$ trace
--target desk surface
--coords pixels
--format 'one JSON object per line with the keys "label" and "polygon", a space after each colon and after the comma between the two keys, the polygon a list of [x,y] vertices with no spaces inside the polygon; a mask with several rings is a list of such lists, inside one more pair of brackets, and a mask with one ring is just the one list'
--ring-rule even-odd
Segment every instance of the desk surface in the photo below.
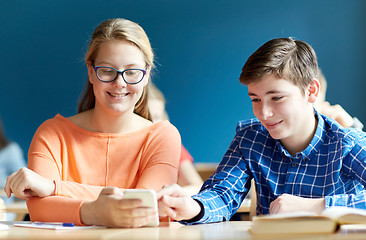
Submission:
{"label": "desk surface", "polygon": [[[39,240],[46,239],[101,239],[105,240],[112,239],[168,239],[166,240],[185,239],[194,240],[198,239],[202,240],[223,239],[227,240],[240,239],[244,240],[249,239],[264,239],[262,238],[255,238],[248,233],[249,228],[251,223],[247,221],[243,221],[239,222],[226,222],[210,224],[205,224],[189,226],[185,226],[178,223],[171,223],[169,227],[156,227],[129,229],[89,229],[62,231],[13,227],[9,230],[0,230],[0,239],[35,239]],[[326,239],[366,239],[366,225],[364,225],[357,229],[353,228],[344,230],[336,234],[298,236],[283,236],[276,238],[273,235],[266,239],[303,239]]]}
{"label": "desk surface", "polygon": [[7,204],[5,206],[5,211],[8,212],[19,213],[24,214],[28,213],[28,208],[27,210],[26,202],[24,201],[18,201],[13,203]]}

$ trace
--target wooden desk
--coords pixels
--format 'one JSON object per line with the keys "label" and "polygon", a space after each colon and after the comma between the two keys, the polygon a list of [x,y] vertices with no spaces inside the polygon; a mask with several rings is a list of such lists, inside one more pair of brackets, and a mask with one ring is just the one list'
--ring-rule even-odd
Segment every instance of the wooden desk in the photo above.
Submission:
{"label": "wooden desk", "polygon": [[[27,206],[25,201],[20,199],[16,199],[13,203],[5,204],[5,212],[11,213],[15,213],[16,215],[15,221],[21,221],[25,218],[24,217],[28,212]],[[5,197],[6,195],[4,191],[5,190],[0,189],[0,196]]]}
{"label": "wooden desk", "polygon": [[207,178],[211,176],[215,171],[217,169],[218,163],[195,163],[194,165],[197,171],[201,177],[203,181],[207,180]]}
{"label": "wooden desk", "polygon": [[16,201],[16,202],[8,204],[5,205],[5,210],[6,212],[15,213],[16,215],[15,221],[21,221],[25,218],[24,217],[28,212],[27,206],[25,201]]}
{"label": "wooden desk", "polygon": [[[262,238],[256,238],[250,235],[248,231],[251,223],[247,221],[240,221],[238,222],[227,222],[208,224],[204,224],[189,226],[185,226],[175,222],[168,227],[125,229],[88,229],[80,230],[60,231],[40,229],[36,229],[13,227],[9,230],[4,230],[0,231],[0,239],[34,239],[38,240],[47,239],[68,239],[72,240],[81,239],[101,239],[105,240],[122,239],[153,239],[157,240],[161,239],[168,240],[184,239],[195,240],[208,240],[221,239],[230,240],[239,239],[243,240],[256,239],[264,239]],[[366,225],[356,228],[341,229],[341,231],[335,234],[283,236],[271,236],[266,239],[278,239],[282,240],[299,239],[305,240],[310,239],[322,239],[326,240],[337,239],[343,240],[348,239],[366,239]]]}

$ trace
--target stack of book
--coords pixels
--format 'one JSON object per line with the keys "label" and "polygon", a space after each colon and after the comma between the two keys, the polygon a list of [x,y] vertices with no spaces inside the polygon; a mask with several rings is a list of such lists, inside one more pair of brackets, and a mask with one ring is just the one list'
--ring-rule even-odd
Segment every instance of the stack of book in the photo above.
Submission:
{"label": "stack of book", "polygon": [[278,235],[301,234],[313,234],[334,233],[344,224],[366,224],[366,210],[342,207],[332,207],[323,211],[322,213],[318,215],[308,212],[298,212],[282,214],[265,215],[253,217],[250,233],[254,235],[267,235],[271,236]]}

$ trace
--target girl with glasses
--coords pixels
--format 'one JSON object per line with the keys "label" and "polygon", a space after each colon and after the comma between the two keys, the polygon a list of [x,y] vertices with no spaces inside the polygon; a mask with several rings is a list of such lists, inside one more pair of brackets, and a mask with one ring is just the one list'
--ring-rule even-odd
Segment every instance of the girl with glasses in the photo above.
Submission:
{"label": "girl with glasses", "polygon": [[79,113],[68,118],[58,115],[42,124],[37,131],[30,146],[28,168],[23,168],[9,176],[5,189],[8,196],[12,193],[19,198],[26,199],[31,220],[36,221],[72,222],[78,225],[102,225],[110,227],[140,227],[151,221],[158,213],[150,208],[143,208],[140,201],[123,199],[123,190],[136,188],[159,190],[166,184],[176,183],[181,144],[179,132],[168,120],[152,124],[147,104],[148,88],[154,55],[147,36],[143,29],[136,23],[123,19],[112,19],[104,22],[97,27],[92,36],[86,58],[88,77],[86,90],[79,104]]}

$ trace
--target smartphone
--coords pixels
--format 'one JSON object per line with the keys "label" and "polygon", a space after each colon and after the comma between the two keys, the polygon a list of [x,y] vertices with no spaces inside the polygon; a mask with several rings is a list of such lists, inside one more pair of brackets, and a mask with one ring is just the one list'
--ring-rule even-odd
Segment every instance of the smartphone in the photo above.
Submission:
{"label": "smartphone", "polygon": [[[157,201],[156,195],[155,191],[146,189],[128,189],[124,191],[124,198],[127,199],[141,199],[144,207],[147,207],[155,209],[157,212]],[[155,219],[144,226],[152,226],[154,227],[159,225],[159,220],[158,211],[156,215]]]}

